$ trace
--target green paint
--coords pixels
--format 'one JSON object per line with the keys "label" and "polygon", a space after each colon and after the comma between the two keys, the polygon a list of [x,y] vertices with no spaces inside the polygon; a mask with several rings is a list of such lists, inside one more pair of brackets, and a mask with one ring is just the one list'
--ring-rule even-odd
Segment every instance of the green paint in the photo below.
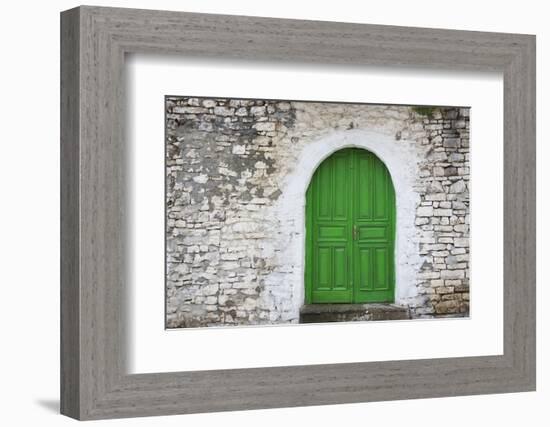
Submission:
{"label": "green paint", "polygon": [[395,195],[390,175],[386,167],[374,154],[362,149],[350,148],[338,151],[324,161],[315,172],[306,195],[306,267],[305,271],[306,293],[306,303],[341,303],[394,302],[394,246],[395,224]]}

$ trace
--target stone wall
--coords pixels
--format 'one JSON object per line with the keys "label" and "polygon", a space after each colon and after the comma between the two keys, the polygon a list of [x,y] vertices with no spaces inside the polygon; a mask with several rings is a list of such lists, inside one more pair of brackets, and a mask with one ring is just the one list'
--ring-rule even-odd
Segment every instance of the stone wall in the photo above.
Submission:
{"label": "stone wall", "polygon": [[439,108],[423,110],[400,106],[283,101],[168,97],[166,101],[167,125],[166,170],[167,328],[215,325],[289,323],[299,322],[299,309],[303,302],[304,193],[309,179],[320,161],[336,149],[347,146],[361,146],[375,152],[388,167],[397,190],[396,303],[410,307],[413,317],[463,316],[469,313],[469,108]]}

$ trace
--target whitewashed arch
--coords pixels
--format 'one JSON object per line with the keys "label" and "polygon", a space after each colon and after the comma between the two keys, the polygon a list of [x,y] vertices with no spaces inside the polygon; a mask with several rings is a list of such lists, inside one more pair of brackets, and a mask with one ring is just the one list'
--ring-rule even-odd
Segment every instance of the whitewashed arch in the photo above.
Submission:
{"label": "whitewashed arch", "polygon": [[288,301],[289,307],[281,307],[289,320],[299,317],[299,308],[304,304],[305,289],[304,282],[305,256],[305,216],[306,192],[313,174],[322,161],[335,152],[348,147],[358,147],[372,152],[385,164],[392,178],[396,196],[396,225],[395,258],[396,279],[395,288],[395,303],[406,304],[407,300],[416,296],[417,292],[415,279],[421,260],[418,251],[418,241],[415,220],[416,209],[419,202],[419,195],[415,190],[415,185],[418,175],[418,157],[415,151],[413,142],[397,140],[392,136],[376,132],[354,129],[355,130],[337,131],[304,145],[294,169],[286,178],[282,188],[282,193],[275,207],[277,216],[281,224],[280,241],[277,245],[279,264],[294,266],[291,275],[284,275],[285,286],[281,287],[277,280],[281,280],[281,276],[268,277],[265,283],[275,295],[284,292],[290,292],[289,298],[280,299]]}

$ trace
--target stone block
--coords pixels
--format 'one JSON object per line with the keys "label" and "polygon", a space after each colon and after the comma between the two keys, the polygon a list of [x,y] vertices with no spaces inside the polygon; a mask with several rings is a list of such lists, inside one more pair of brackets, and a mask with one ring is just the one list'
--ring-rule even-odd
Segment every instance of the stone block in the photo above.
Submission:
{"label": "stone block", "polygon": [[291,104],[287,102],[281,102],[277,103],[277,108],[281,111],[289,111],[291,107]]}
{"label": "stone block", "polygon": [[455,292],[469,292],[469,285],[464,284],[463,286],[462,284],[455,287]]}
{"label": "stone block", "polygon": [[450,270],[463,269],[465,270],[468,266],[468,264],[466,263],[457,263],[455,264],[450,264],[446,267]]}
{"label": "stone block", "polygon": [[200,107],[174,107],[173,110],[174,113],[183,114],[200,114],[209,113],[208,109]]}
{"label": "stone block", "polygon": [[455,238],[454,241],[454,246],[457,247],[469,247],[470,242],[469,238]]}
{"label": "stone block", "polygon": [[462,295],[459,293],[449,293],[441,296],[441,300],[444,301],[448,301],[453,300],[458,301],[462,300]]}
{"label": "stone block", "polygon": [[433,168],[433,175],[436,176],[445,176],[445,169],[443,167],[437,166]]}
{"label": "stone block", "polygon": [[254,106],[250,108],[250,113],[255,116],[265,116],[266,112],[266,107],[264,106]]}
{"label": "stone block", "polygon": [[458,180],[450,186],[449,191],[452,193],[463,193],[465,190],[466,192],[466,185],[464,181],[462,180]]}
{"label": "stone block", "polygon": [[459,302],[454,300],[449,300],[451,301],[442,301],[436,304],[434,308],[435,308],[435,312],[438,314],[451,314],[458,313],[459,311],[460,306]]}
{"label": "stone block", "polygon": [[428,201],[445,201],[446,199],[446,194],[444,193],[435,193],[433,194],[428,194],[425,196],[425,200]]}
{"label": "stone block", "polygon": [[216,106],[217,105],[216,101],[212,100],[204,100],[203,99],[202,104],[205,108],[212,108]]}
{"label": "stone block", "polygon": [[453,121],[453,127],[456,129],[462,129],[466,128],[466,121],[462,119],[457,120]]}
{"label": "stone block", "polygon": [[437,279],[440,277],[440,273],[438,272],[434,272],[429,271],[425,272],[419,272],[417,275],[417,279],[422,280]]}
{"label": "stone block", "polygon": [[223,106],[217,106],[215,107],[214,108],[214,114],[219,116],[223,116],[225,117],[234,115],[235,112],[235,108],[231,108]]}
{"label": "stone block", "polygon": [[460,201],[453,201],[452,204],[452,208],[458,210],[466,210],[468,207],[464,202]]}
{"label": "stone block", "polygon": [[460,304],[460,313],[467,313],[469,310],[469,302],[467,301],[462,301]]}
{"label": "stone block", "polygon": [[245,154],[246,150],[246,146],[244,145],[233,145],[232,148],[232,153],[235,154],[241,155]]}
{"label": "stone block", "polygon": [[458,138],[444,138],[443,143],[443,147],[448,148],[459,148],[460,146],[460,139]]}
{"label": "stone block", "polygon": [[456,153],[452,152],[448,157],[449,162],[460,162],[464,161],[464,155],[460,153]]}
{"label": "stone block", "polygon": [[275,131],[277,125],[273,122],[259,122],[255,124],[252,127],[258,131],[265,131],[263,132]]}
{"label": "stone block", "polygon": [[246,107],[241,107],[236,110],[235,115],[242,117],[246,116],[248,115],[248,111]]}
{"label": "stone block", "polygon": [[456,248],[456,247],[451,250],[451,254],[456,255],[460,254],[464,254],[466,253],[466,249],[462,247],[460,248]]}
{"label": "stone block", "polygon": [[445,113],[445,119],[456,119],[458,116],[459,112],[458,110],[453,108],[454,109],[448,109]]}
{"label": "stone block", "polygon": [[212,305],[217,304],[218,300],[217,296],[207,296],[205,300],[205,303],[209,305]]}
{"label": "stone block", "polygon": [[456,176],[458,171],[459,170],[455,167],[449,166],[444,169],[444,176]]}
{"label": "stone block", "polygon": [[429,223],[430,221],[431,220],[427,217],[419,217],[421,218],[416,218],[415,223],[417,225],[424,225]]}
{"label": "stone block", "polygon": [[421,206],[417,208],[417,216],[420,217],[429,217],[433,215],[434,214],[434,210],[432,206]]}
{"label": "stone block", "polygon": [[421,248],[423,251],[438,251],[445,250],[447,246],[444,244],[423,244],[422,243]]}
{"label": "stone block", "polygon": [[453,229],[456,231],[461,233],[465,233],[469,231],[469,226],[465,224],[458,224],[453,227]]}
{"label": "stone block", "polygon": [[444,270],[440,272],[440,277],[445,280],[450,279],[462,279],[466,276],[464,270]]}

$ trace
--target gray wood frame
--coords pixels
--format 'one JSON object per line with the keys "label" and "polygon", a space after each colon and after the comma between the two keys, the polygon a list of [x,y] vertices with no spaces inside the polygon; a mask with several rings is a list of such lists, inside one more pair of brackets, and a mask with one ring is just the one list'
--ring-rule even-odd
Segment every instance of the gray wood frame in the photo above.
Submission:
{"label": "gray wood frame", "polygon": [[[535,36],[508,34],[277,19],[82,6],[61,13],[61,413],[79,419],[95,419],[313,405],[535,390]],[[504,72],[504,355],[496,356],[455,358],[146,374],[127,374],[125,368],[125,341],[126,227],[125,222],[124,55],[131,52],[165,53],[198,56],[339,64],[354,66],[363,64],[430,67],[458,70],[487,70]]]}

